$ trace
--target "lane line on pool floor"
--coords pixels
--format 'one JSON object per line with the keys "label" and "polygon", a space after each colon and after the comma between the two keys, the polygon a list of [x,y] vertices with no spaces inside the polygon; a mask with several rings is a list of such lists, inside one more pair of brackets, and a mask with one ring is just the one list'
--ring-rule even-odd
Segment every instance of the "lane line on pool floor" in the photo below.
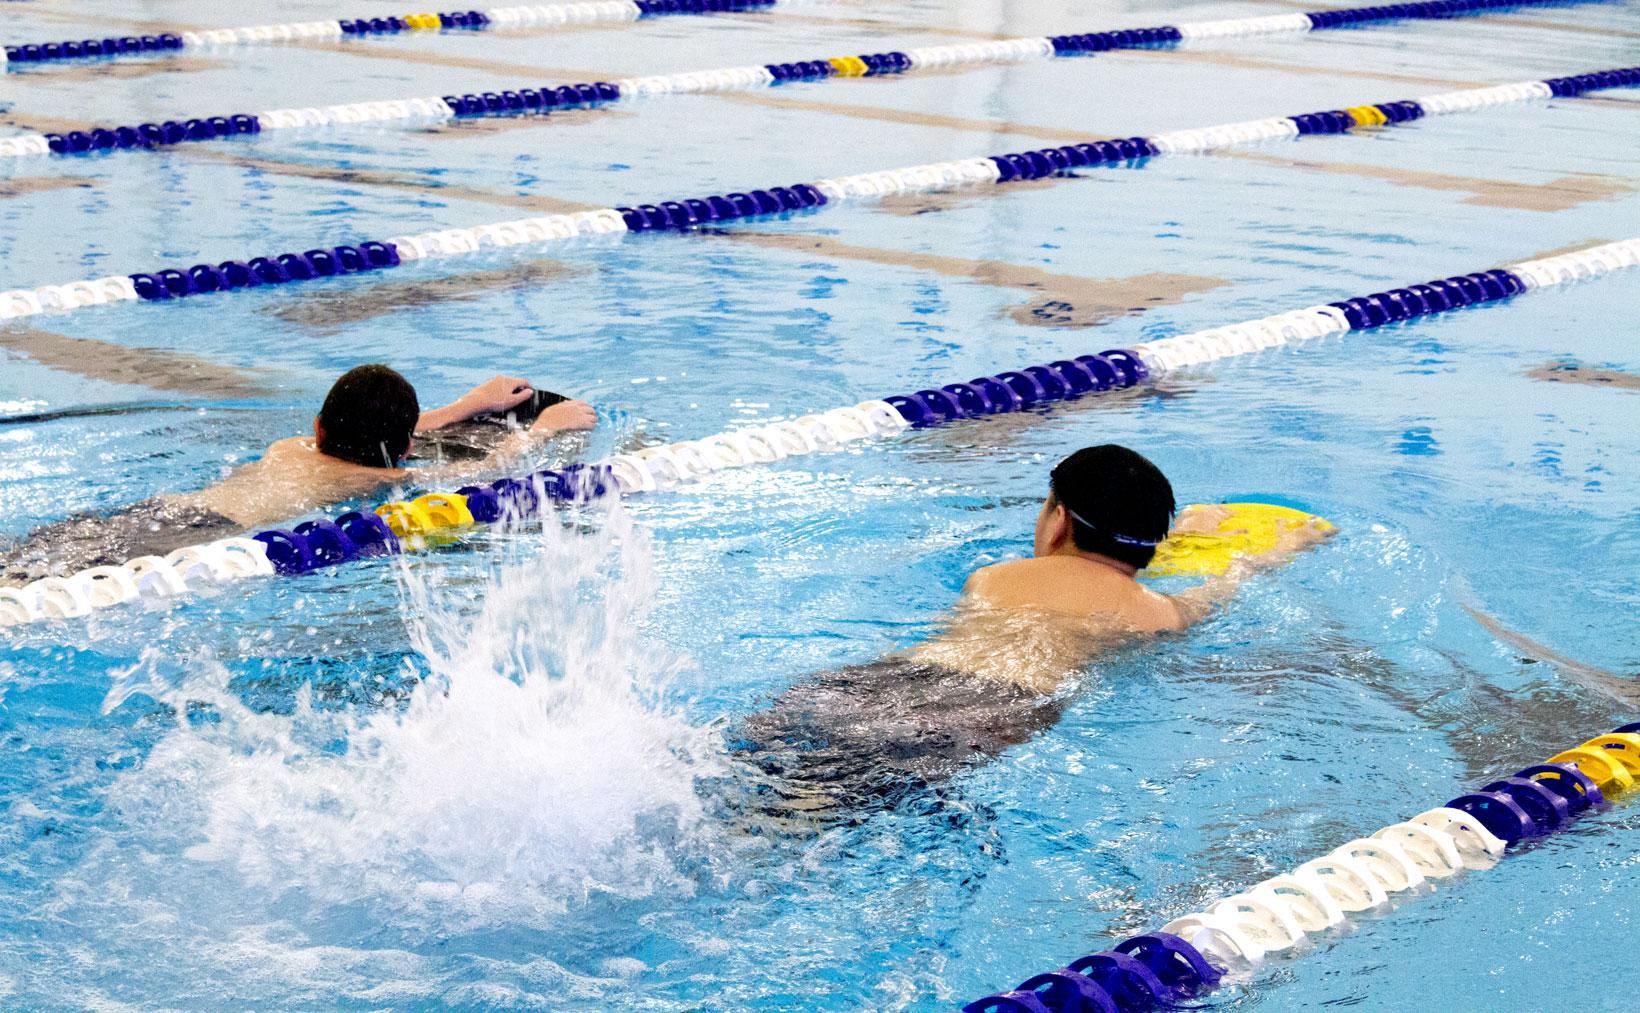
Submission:
{"label": "lane line on pool floor", "polygon": [[1404,123],[1423,117],[1582,94],[1595,89],[1640,86],[1640,66],[1460,91],[1397,101],[1143,136],[932,164],[729,194],[545,216],[249,259],[0,292],[0,320],[136,300],[156,301],[388,269],[408,261],[470,255],[506,247],[539,245],[628,232],[677,231],[822,207],[840,202],[908,193],[930,193],[977,185],[1052,178],[1081,169],[1137,162],[1163,154],[1208,152],[1247,144]]}
{"label": "lane line on pool floor", "polygon": [[341,516],[180,549],[165,557],[151,556],[0,590],[0,625],[76,617],[143,599],[179,596],[195,586],[275,573],[299,574],[364,556],[421,549],[450,540],[476,525],[516,522],[537,515],[546,505],[607,495],[664,490],[726,470],[832,450],[858,440],[984,416],[1014,412],[1138,385],[1153,377],[1222,359],[1508,299],[1532,290],[1595,277],[1640,265],[1640,238],[1634,238],[1293,311],[1251,321],[1019,369],[684,442],[647,448],[594,464],[532,474],[381,505],[373,511],[350,511]]}
{"label": "lane line on pool floor", "polygon": [[1395,894],[1427,895],[1437,889],[1431,881],[1451,878],[1466,870],[1487,871],[1519,843],[1538,841],[1573,827],[1584,816],[1607,808],[1612,798],[1630,791],[1640,773],[1640,721],[1619,728],[1450,800],[1446,804],[1341,845],[1325,855],[1219,901],[1206,910],[1173,919],[1156,932],[1131,937],[1107,951],[1084,956],[1059,969],[1031,977],[1011,991],[984,997],[963,1007],[963,1013],[1129,1013],[1171,1008],[1207,997],[1232,969],[1249,973],[1273,953],[1291,953],[1313,936],[1346,926],[1349,914],[1383,910]]}
{"label": "lane line on pool floor", "polygon": [[[1375,71],[1356,67],[1324,67],[1263,59],[1249,55],[1250,51],[1184,45],[1168,47],[1153,46],[1110,51],[1102,55],[1108,60],[1119,61],[1130,58],[1216,63],[1241,69],[1327,75],[1335,79],[1372,81],[1451,89],[1475,86],[1474,81],[1425,75]],[[466,56],[444,51],[358,47],[336,42],[307,42],[304,48],[382,62],[475,71],[493,79],[508,78],[528,80],[551,79],[556,83],[614,79],[618,76],[603,70],[576,69]],[[943,30],[933,26],[896,25],[892,28],[903,37],[916,33],[940,35]],[[73,67],[89,71],[119,67],[143,67],[143,63],[67,64],[58,69]],[[887,79],[875,76],[850,80],[855,84],[883,84]],[[986,41],[1004,41],[1012,36],[989,33]],[[30,78],[13,78],[24,82]]]}
{"label": "lane line on pool floor", "polygon": [[[642,98],[678,94],[720,94],[842,78],[882,77],[917,71],[960,70],[1113,51],[1168,47],[1185,40],[1242,35],[1301,32],[1392,19],[1385,12],[1430,5],[1409,4],[1151,28],[1011,39],[688,72],[561,85],[292,108],[23,135],[0,139],[0,154],[16,157],[122,151],[152,151],[183,143],[209,141],[280,130],[394,122],[434,122],[481,117],[541,115],[558,110],[598,108]],[[1467,3],[1471,0],[1435,0],[1434,7]]]}
{"label": "lane line on pool floor", "polygon": [[46,368],[89,380],[141,387],[211,399],[262,399],[278,393],[269,380],[270,373],[261,369],[232,366],[174,349],[129,346],[99,339],[73,336],[31,328],[0,328],[0,349]]}

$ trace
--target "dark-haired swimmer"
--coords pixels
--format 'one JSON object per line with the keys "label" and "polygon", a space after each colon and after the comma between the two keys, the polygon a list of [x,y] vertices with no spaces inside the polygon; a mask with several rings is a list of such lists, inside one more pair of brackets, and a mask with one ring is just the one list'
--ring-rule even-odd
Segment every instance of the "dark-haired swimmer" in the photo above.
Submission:
{"label": "dark-haired swimmer", "polygon": [[[1227,572],[1178,595],[1161,594],[1135,580],[1169,532],[1176,505],[1168,479],[1148,460],[1128,448],[1106,445],[1076,451],[1056,467],[1036,522],[1032,557],[983,567],[970,576],[953,616],[941,633],[893,657],[820,675],[785,692],[767,709],[748,716],[735,731],[736,749],[768,774],[783,809],[824,813],[892,803],[994,756],[1057,721],[1065,701],[1060,685],[1101,653],[1140,638],[1187,628],[1231,595],[1242,580],[1327,537],[1328,529],[1313,524],[1290,527],[1271,551],[1238,557]],[[1175,531],[1212,532],[1225,515],[1219,507],[1194,507],[1181,514]]]}
{"label": "dark-haired swimmer", "polygon": [[[449,405],[422,412],[414,386],[386,365],[363,365],[350,370],[334,383],[313,423],[313,436],[285,438],[270,445],[261,457],[234,470],[226,479],[201,491],[153,497],[107,515],[81,514],[36,529],[21,543],[0,553],[0,584],[20,583],[50,575],[64,575],[90,566],[116,564],[135,556],[166,552],[289,519],[338,502],[370,495],[388,486],[413,479],[419,484],[449,484],[502,465],[558,432],[592,428],[597,418],[589,404],[538,391],[524,378],[499,376],[479,385]],[[410,470],[402,466],[412,452],[417,434],[456,427],[471,420],[513,414],[527,416],[539,408],[527,427],[495,425],[485,453],[459,461]]]}

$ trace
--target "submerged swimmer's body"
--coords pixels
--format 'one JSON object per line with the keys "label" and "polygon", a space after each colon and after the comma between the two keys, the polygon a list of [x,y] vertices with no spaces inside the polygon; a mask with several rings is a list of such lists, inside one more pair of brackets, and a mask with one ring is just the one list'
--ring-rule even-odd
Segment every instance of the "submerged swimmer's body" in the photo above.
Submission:
{"label": "submerged swimmer's body", "polygon": [[[81,514],[38,528],[20,544],[0,552],[0,585],[71,573],[90,566],[117,564],[138,555],[160,554],[286,520],[335,503],[367,496],[399,482],[449,485],[505,464],[560,431],[591,428],[597,419],[590,405],[538,392],[523,378],[498,377],[478,386],[450,405],[422,412],[415,390],[400,374],[381,364],[355,367],[335,382],[314,421],[312,435],[275,441],[260,458],[237,468],[227,478],[203,490],[154,497],[108,514]],[[546,401],[527,428],[492,426],[494,435],[482,441],[484,452],[464,454],[464,460],[411,470],[403,465],[414,449],[416,437]]]}
{"label": "submerged swimmer's body", "polygon": [[[1138,639],[1184,629],[1206,616],[1247,577],[1324,538],[1330,529],[1308,524],[1289,527],[1271,551],[1238,557],[1226,573],[1178,595],[1159,594],[1135,580],[1168,532],[1176,509],[1171,485],[1148,460],[1126,448],[1108,445],[1081,450],[1058,465],[1036,524],[1033,557],[983,567],[970,576],[952,618],[941,633],[895,656],[825,674],[791,688],[765,710],[749,716],[738,729],[742,753],[773,777],[784,808],[822,810],[897,800],[985,760],[1057,721],[1064,703],[1060,685],[1101,653]],[[1227,513],[1211,506],[1186,508],[1174,531],[1214,532]]]}

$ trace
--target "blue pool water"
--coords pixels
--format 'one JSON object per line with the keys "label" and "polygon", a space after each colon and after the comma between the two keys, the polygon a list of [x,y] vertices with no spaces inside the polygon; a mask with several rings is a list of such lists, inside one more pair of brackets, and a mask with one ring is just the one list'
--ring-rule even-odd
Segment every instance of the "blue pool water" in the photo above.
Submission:
{"label": "blue pool water", "polygon": [[[579,520],[425,555],[229,586],[173,603],[0,631],[0,1001],[7,1008],[946,1009],[1151,927],[1640,715],[1640,391],[1532,376],[1565,362],[1636,376],[1633,272],[1496,305],[1223,363],[1118,396],[854,445],[847,451],[736,471]],[[500,371],[590,399],[604,416],[585,453],[720,430],[1640,234],[1640,93],[1610,92],[1212,156],[1175,157],[1044,184],[846,206],[699,235],[629,237],[213,298],[33,318],[0,329],[0,534],[208,481],[307,423],[335,374],[361,361],[391,361],[435,404]],[[886,79],[830,82],[738,97],[685,96],[493,126],[341,128],[110,157],[18,161],[0,181],[0,289],[594,207],[714,193],[1099,137],[1159,132],[1640,63],[1640,14],[1630,2]],[[766,826],[742,813],[749,776],[725,750],[725,727],[816,670],[873,659],[934,629],[972,567],[1024,553],[1049,467],[1069,451],[1099,441],[1130,444],[1161,464],[1185,502],[1270,492],[1308,503],[1343,529],[1327,546],[1247,585],[1230,608],[1192,632],[1102,658],[1074,680],[1061,723],[940,792],[842,827]],[[1288,12],[1290,4],[832,0],[773,12],[549,33],[411,36],[326,48],[249,47],[164,63],[13,69],[0,86],[8,132],[709,68],[965,40]],[[1450,880],[1213,996],[1213,1008],[1627,1009],[1640,979],[1622,955],[1640,904],[1640,808],[1619,805],[1487,871]],[[6,42],[334,16],[330,4],[93,3],[9,3]]]}

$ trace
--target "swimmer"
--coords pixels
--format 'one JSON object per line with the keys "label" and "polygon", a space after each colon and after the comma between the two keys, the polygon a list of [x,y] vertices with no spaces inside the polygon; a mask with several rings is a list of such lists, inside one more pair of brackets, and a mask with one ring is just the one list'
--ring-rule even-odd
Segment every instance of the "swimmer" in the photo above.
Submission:
{"label": "swimmer", "polygon": [[[1326,538],[1334,529],[1318,519],[1285,524],[1270,549],[1236,556],[1225,571],[1184,592],[1168,596],[1136,580],[1169,534],[1176,507],[1170,482],[1149,460],[1123,446],[1105,445],[1079,450],[1057,465],[1036,521],[1032,557],[984,566],[969,577],[951,619],[940,634],[883,661],[841,669],[798,684],[736,728],[736,750],[768,774],[782,810],[853,810],[867,804],[889,804],[984,761],[1056,722],[1066,701],[1061,686],[1100,654],[1131,642],[1184,629],[1210,615],[1247,578]],[[1224,506],[1187,507],[1170,533],[1214,533],[1230,514]]]}
{"label": "swimmer", "polygon": [[[414,386],[386,365],[362,365],[335,381],[313,423],[313,435],[275,441],[260,458],[237,468],[222,481],[201,491],[160,496],[128,506],[110,515],[81,514],[36,529],[25,541],[0,553],[0,585],[72,573],[90,566],[118,564],[137,555],[160,554],[286,520],[340,502],[367,496],[398,483],[454,485],[520,457],[556,433],[593,428],[597,418],[590,405],[537,390],[524,378],[498,376],[476,387],[449,405],[422,412]],[[458,461],[413,469],[404,467],[419,435],[489,422],[486,452]],[[508,417],[533,414],[528,426],[507,425]]]}

